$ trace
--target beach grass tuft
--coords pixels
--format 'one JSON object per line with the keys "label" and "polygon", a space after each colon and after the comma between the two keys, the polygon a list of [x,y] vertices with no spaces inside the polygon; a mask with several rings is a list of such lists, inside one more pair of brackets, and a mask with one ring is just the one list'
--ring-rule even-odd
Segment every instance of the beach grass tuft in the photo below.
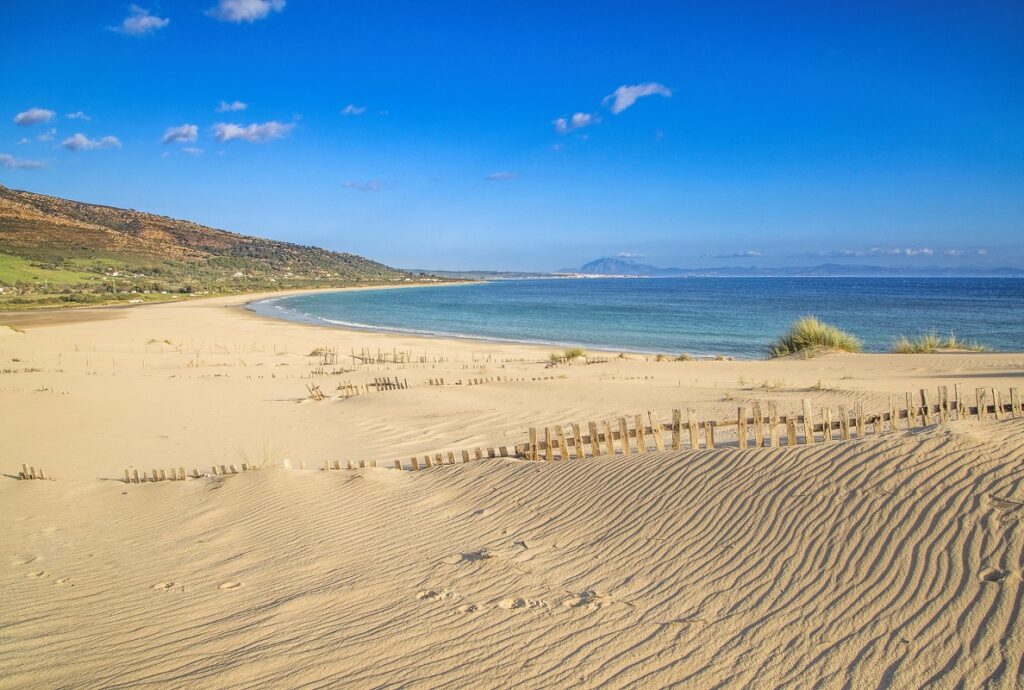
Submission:
{"label": "beach grass tuft", "polygon": [[838,328],[809,315],[802,317],[792,324],[787,332],[768,346],[769,357],[780,357],[798,353],[802,353],[808,356],[819,350],[838,350],[850,352],[861,352],[862,344],[858,338]]}
{"label": "beach grass tuft", "polygon": [[945,338],[940,338],[935,331],[933,330],[912,339],[902,335],[895,339],[890,351],[895,354],[923,354],[944,351],[985,352],[991,351],[989,347],[976,341],[968,341],[959,339],[955,333],[951,333]]}

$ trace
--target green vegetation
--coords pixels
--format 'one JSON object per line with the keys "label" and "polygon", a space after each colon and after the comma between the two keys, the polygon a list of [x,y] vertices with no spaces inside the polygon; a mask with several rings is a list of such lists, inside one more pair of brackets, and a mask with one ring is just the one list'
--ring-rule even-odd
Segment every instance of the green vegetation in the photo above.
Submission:
{"label": "green vegetation", "polygon": [[780,357],[800,352],[810,357],[817,351],[830,350],[840,350],[850,352],[861,352],[862,344],[858,338],[831,325],[822,322],[812,316],[805,316],[794,322],[785,334],[769,345],[768,354],[772,357]]}
{"label": "green vegetation", "polygon": [[226,295],[301,288],[388,284],[433,278],[405,273],[356,255],[242,235],[156,215],[83,203],[0,187],[0,310],[66,306],[134,303],[180,299],[189,295]]}
{"label": "green vegetation", "polygon": [[894,341],[890,352],[897,354],[918,354],[945,351],[987,352],[991,348],[975,341],[967,341],[961,340],[952,332],[944,339],[938,336],[936,332],[933,330],[912,340],[902,335]]}
{"label": "green vegetation", "polygon": [[586,356],[586,352],[581,348],[576,347],[572,348],[567,348],[560,353],[556,352],[550,353],[548,358],[551,363],[556,364],[563,362],[571,361],[573,359]]}

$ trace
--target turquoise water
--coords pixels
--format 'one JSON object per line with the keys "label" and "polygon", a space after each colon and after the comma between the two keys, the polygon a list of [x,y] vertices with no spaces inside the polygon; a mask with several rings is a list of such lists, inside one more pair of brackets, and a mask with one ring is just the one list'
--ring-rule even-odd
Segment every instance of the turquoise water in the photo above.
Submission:
{"label": "turquoise water", "polygon": [[983,342],[995,350],[1024,351],[1024,278],[667,278],[663,279],[564,279],[509,281],[456,286],[309,294],[263,301],[250,307],[261,314],[322,324],[426,334],[583,346],[591,349],[752,357],[761,356],[768,341],[799,316],[811,313],[860,337],[869,351],[886,351],[898,334],[915,335],[933,330]]}

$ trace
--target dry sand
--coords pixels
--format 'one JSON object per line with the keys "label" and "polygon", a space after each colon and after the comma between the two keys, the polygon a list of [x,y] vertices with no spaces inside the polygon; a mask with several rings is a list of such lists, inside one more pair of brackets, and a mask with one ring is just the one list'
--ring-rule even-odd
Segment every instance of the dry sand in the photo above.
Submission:
{"label": "dry sand", "polygon": [[[1011,387],[1024,383],[1024,354],[832,355],[805,361],[661,362],[639,358],[545,369],[547,348],[334,330],[258,318],[240,309],[238,298],[105,310],[103,320],[49,318],[14,330],[0,327],[0,485],[0,687],[665,687],[1021,687],[1024,683],[1020,613],[1024,556],[1024,420],[972,421],[812,447],[671,452],[558,463],[488,460],[412,473],[383,467],[413,454],[522,442],[529,427],[696,407],[702,417],[733,418],[739,404],[774,401],[782,413],[798,411],[801,397],[832,406],[862,402],[868,411],[887,409],[889,394],[947,385]],[[352,373],[309,377],[321,365],[312,350],[321,347],[409,351],[445,364],[360,366]],[[172,483],[125,485],[123,468],[199,467],[245,462],[264,466],[258,471]],[[335,386],[382,376],[406,378],[411,388],[341,399]],[[470,386],[426,387],[428,378],[557,378]],[[323,460],[377,460],[381,468],[319,472]],[[22,462],[44,468],[54,481],[16,481]],[[308,383],[318,384],[329,399],[308,401]]]}

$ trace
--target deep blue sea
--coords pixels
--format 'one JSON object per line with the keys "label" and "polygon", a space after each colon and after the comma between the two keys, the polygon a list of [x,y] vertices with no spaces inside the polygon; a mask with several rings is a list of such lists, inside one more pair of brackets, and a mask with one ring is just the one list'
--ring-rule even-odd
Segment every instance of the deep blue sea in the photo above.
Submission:
{"label": "deep blue sea", "polygon": [[251,306],[261,314],[324,324],[426,334],[580,346],[594,349],[700,355],[763,356],[766,344],[799,317],[809,313],[861,337],[867,351],[887,351],[895,337],[920,335],[934,329],[942,336],[954,331],[960,338],[977,340],[996,350],[1024,351],[1024,278],[662,278],[658,279],[561,279],[506,281],[464,285],[311,294],[266,300]]}

